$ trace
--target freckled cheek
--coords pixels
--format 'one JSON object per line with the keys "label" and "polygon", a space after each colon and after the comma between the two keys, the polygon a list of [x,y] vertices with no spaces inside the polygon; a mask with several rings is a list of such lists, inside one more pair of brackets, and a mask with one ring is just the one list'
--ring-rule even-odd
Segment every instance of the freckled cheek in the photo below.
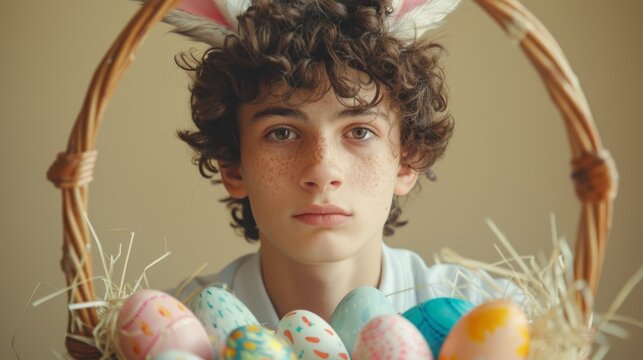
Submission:
{"label": "freckled cheek", "polygon": [[249,154],[241,160],[246,169],[251,169],[251,171],[246,171],[244,175],[247,184],[254,188],[260,188],[265,196],[269,196],[274,195],[285,187],[292,183],[292,181],[295,177],[293,172],[293,168],[288,160],[276,155],[259,154]]}
{"label": "freckled cheek", "polygon": [[392,187],[395,180],[396,170],[396,162],[391,157],[383,156],[369,156],[371,157],[361,158],[354,162],[351,167],[351,177],[357,188],[356,190],[364,194],[373,194],[385,191]]}

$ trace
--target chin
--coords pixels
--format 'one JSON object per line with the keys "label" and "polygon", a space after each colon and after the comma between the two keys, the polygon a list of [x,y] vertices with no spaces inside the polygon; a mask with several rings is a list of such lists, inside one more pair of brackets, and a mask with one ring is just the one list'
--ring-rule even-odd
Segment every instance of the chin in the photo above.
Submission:
{"label": "chin", "polygon": [[316,265],[338,263],[346,260],[351,258],[353,254],[344,250],[344,251],[333,249],[320,249],[320,251],[315,253],[311,253],[303,254],[305,256],[299,256],[298,261],[305,264],[312,265]]}
{"label": "chin", "polygon": [[[359,257],[361,252],[369,252],[368,248],[376,242],[381,244],[381,240],[377,242],[377,238],[369,234],[359,234],[349,231],[336,231],[339,229],[316,229],[316,231],[298,231],[286,234],[281,233],[276,236],[272,237],[265,233],[260,235],[260,239],[262,247],[266,247],[277,256],[282,256],[294,262],[309,265],[316,265],[338,263],[352,258]],[[280,241],[276,239],[290,239],[286,241]]]}
{"label": "chin", "polygon": [[297,257],[297,261],[303,263],[312,265],[317,264],[326,264],[342,262],[351,258],[358,256],[361,251],[366,249],[367,242],[362,242],[356,243],[352,237],[340,236],[342,237],[317,237],[309,240],[304,244],[300,243],[301,248],[297,249],[297,254],[291,254]]}

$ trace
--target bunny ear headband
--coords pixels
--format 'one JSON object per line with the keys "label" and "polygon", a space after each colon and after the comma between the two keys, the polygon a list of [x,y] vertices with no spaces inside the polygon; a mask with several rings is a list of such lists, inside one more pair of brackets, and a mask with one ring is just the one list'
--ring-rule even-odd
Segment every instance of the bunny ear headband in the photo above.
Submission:
{"label": "bunny ear headband", "polygon": [[[198,41],[217,47],[221,46],[226,36],[236,32],[237,26],[237,16],[241,14],[252,4],[252,0],[184,0],[180,5],[166,16],[163,21],[176,27],[174,31]],[[461,0],[392,0],[393,13],[389,19],[389,26],[399,37],[411,40],[421,37],[426,31],[436,28],[441,25],[445,17],[456,8]]]}

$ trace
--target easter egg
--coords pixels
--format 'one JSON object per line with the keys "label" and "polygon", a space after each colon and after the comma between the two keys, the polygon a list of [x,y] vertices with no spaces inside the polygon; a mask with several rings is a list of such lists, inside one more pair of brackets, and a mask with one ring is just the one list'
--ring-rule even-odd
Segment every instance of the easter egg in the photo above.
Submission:
{"label": "easter egg", "polygon": [[280,321],[277,328],[277,334],[288,340],[298,359],[348,359],[348,351],[339,337],[328,323],[316,314],[306,310],[295,310],[285,315]]}
{"label": "easter egg", "polygon": [[368,322],[360,332],[352,357],[353,360],[376,360],[399,359],[415,359],[432,360],[433,358],[430,348],[422,335],[416,327],[404,317],[397,315],[383,315],[375,318]]}
{"label": "easter egg", "polygon": [[439,359],[477,360],[492,359],[515,360],[525,360],[528,354],[530,337],[527,318],[520,308],[514,303],[509,300],[502,299],[488,302],[476,307],[458,321],[447,337],[440,352]]}
{"label": "easter egg", "polygon": [[444,341],[454,325],[462,316],[475,307],[470,301],[445,297],[432,299],[426,301],[413,307],[402,314],[408,320],[417,327],[428,343],[432,351],[434,357],[437,358],[441,347]]}
{"label": "easter egg", "polygon": [[168,350],[160,353],[153,357],[152,356],[152,360],[204,360],[198,356],[188,352],[180,350]]}
{"label": "easter egg", "polygon": [[245,325],[231,332],[226,341],[222,354],[224,360],[261,360],[265,359],[278,360],[295,360],[296,357],[291,347],[287,344],[286,340],[259,325]]}
{"label": "easter egg", "polygon": [[119,347],[125,358],[129,360],[150,358],[166,350],[184,350],[207,360],[213,359],[213,353],[206,331],[191,311],[179,301],[166,293],[154,290],[139,290],[127,298],[118,314],[117,323]]}
{"label": "easter egg", "polygon": [[391,303],[389,302],[381,291],[373,287],[359,287],[348,293],[339,303],[332,315],[330,323],[342,340],[348,351],[352,353],[359,333],[365,324],[373,318],[380,315],[395,314],[396,312]]}
{"label": "easter egg", "polygon": [[260,324],[251,312],[238,298],[228,291],[219,287],[208,287],[202,291],[190,302],[189,307],[203,325],[210,338],[215,353],[220,353],[226,339],[233,330],[243,325]]}

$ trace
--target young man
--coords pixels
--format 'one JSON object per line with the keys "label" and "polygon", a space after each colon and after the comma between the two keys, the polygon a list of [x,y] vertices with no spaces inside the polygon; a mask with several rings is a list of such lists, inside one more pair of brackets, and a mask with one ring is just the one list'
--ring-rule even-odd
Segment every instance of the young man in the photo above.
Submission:
{"label": "young man", "polygon": [[213,283],[224,283],[266,326],[275,328],[279,318],[294,309],[309,309],[328,321],[337,304],[349,291],[360,286],[375,286],[386,294],[409,289],[388,297],[399,312],[436,296],[463,296],[479,303],[487,292],[492,296],[502,295],[506,283],[491,282],[491,286],[454,265],[427,266],[419,256],[407,250],[389,248],[383,242],[383,235],[392,235],[394,227],[403,225],[397,199],[413,190],[420,174],[430,174],[430,166],[442,155],[452,131],[452,120],[446,112],[446,93],[438,60],[441,47],[424,39],[409,41],[393,32],[390,20],[396,10],[386,0],[350,0],[340,1],[312,0],[292,1],[266,0],[256,2],[238,18],[238,31],[227,35],[225,41],[209,50],[200,61],[181,56],[180,65],[194,73],[191,102],[196,131],[182,131],[179,136],[197,152],[195,159],[204,177],[218,174],[230,196],[227,200],[235,225],[249,241],[259,241],[259,252],[241,257],[217,274],[196,279],[183,294]]}

